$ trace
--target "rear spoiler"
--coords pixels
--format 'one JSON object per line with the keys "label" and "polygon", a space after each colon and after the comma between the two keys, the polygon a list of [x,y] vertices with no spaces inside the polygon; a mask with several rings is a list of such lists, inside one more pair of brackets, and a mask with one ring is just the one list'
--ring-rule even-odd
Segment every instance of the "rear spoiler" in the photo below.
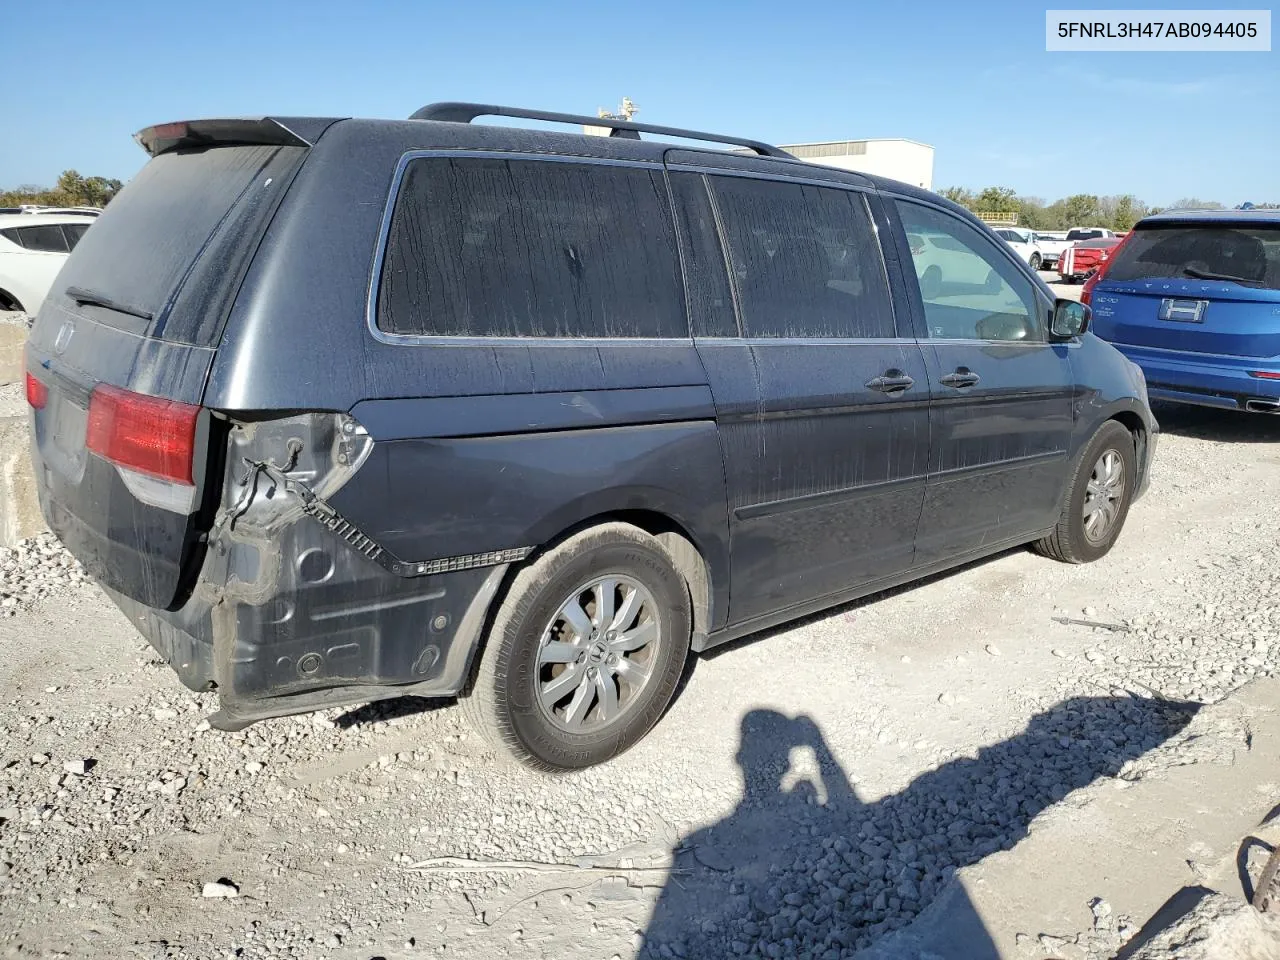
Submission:
{"label": "rear spoiler", "polygon": [[337,118],[287,118],[261,117],[254,118],[212,119],[174,122],[147,127],[134,135],[135,139],[152,158],[173,149],[237,145],[273,145],[310,147]]}

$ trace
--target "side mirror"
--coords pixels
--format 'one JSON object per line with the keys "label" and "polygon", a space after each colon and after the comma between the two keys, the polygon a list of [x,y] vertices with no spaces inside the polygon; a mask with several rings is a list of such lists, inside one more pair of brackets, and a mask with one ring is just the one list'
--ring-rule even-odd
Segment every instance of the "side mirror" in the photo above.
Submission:
{"label": "side mirror", "polygon": [[1050,327],[1051,340],[1060,341],[1067,341],[1083,335],[1088,329],[1091,317],[1091,310],[1089,306],[1072,299],[1058,298],[1054,304]]}

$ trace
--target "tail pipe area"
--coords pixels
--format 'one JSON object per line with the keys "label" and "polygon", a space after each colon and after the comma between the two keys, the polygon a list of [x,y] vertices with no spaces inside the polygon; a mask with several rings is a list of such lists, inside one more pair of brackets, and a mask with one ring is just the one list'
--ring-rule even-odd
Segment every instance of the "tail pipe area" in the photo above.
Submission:
{"label": "tail pipe area", "polygon": [[1280,400],[1272,399],[1255,398],[1246,400],[1245,405],[1246,411],[1254,413],[1271,414],[1280,414]]}

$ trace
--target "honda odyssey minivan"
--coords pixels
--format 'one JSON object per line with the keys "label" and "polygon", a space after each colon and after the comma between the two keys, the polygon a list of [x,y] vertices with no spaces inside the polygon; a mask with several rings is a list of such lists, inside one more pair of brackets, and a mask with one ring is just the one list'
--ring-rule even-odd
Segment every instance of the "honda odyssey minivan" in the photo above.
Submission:
{"label": "honda odyssey minivan", "polygon": [[[219,693],[215,728],[229,731],[266,718],[400,695],[462,697],[492,740],[534,767],[565,770],[604,761],[637,742],[664,712],[689,655],[754,631],[1025,543],[1068,563],[1106,555],[1148,480],[1158,432],[1140,370],[1088,331],[1089,308],[1060,299],[972,214],[934,194],[894,181],[802,163],[766,143],[629,122],[469,104],[435,104],[402,121],[285,117],[169,123],[138,134],[152,158],[83,237],[36,320],[26,356],[39,496],[48,524],[191,688]],[[609,127],[609,137],[471,123],[483,114]],[[688,145],[687,140],[745,146],[754,156]],[[680,147],[639,134],[683,137]]]}

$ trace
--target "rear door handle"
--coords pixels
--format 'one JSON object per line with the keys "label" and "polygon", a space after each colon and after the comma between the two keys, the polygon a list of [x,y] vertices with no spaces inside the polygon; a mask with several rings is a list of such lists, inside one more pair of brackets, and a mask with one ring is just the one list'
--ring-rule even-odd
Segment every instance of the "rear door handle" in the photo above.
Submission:
{"label": "rear door handle", "polygon": [[900,370],[892,369],[882,375],[866,382],[865,386],[869,389],[884,393],[892,393],[904,391],[911,388],[915,381]]}
{"label": "rear door handle", "polygon": [[958,389],[962,389],[976,385],[980,380],[980,376],[967,368],[961,367],[954,372],[941,377],[939,381],[942,385]]}

